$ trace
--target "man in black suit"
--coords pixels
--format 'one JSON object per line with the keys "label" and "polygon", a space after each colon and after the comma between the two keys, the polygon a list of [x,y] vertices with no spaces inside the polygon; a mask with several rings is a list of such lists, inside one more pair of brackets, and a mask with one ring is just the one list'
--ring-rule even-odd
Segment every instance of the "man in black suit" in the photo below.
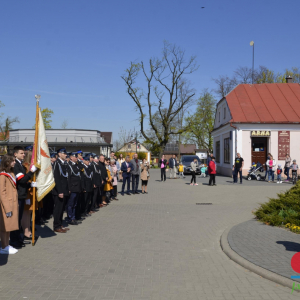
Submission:
{"label": "man in black suit", "polygon": [[28,197],[27,193],[30,186],[29,180],[30,180],[37,168],[33,165],[30,170],[26,175],[26,169],[22,164],[23,158],[24,160],[25,155],[23,147],[17,146],[13,149],[15,158],[14,173],[16,177],[17,189],[18,194],[19,214],[18,218],[19,220],[19,230],[11,231],[10,234],[10,243],[12,247],[19,248],[23,247],[31,242],[27,241],[23,241],[21,234],[21,221],[23,214],[24,209],[25,201]]}
{"label": "man in black suit", "polygon": [[130,157],[126,155],[125,162],[122,163],[121,168],[122,173],[123,177],[122,192],[122,196],[124,196],[124,192],[126,181],[127,183],[127,195],[130,195],[130,181],[131,171],[133,168],[133,167],[130,161]]}
{"label": "man in black suit", "polygon": [[105,163],[105,159],[103,154],[100,154],[99,159],[99,164],[101,175],[102,182],[100,189],[101,198],[101,202],[100,206],[106,205],[107,204],[105,200],[106,200],[106,196],[104,190],[104,186],[107,180],[108,180],[108,176]]}
{"label": "man in black suit", "polygon": [[88,165],[90,164],[90,160],[88,156],[87,156],[83,158],[83,164],[82,162],[83,167],[81,175],[82,191],[83,189],[84,198],[85,200],[83,208],[83,213],[86,217],[91,216],[90,211],[90,207],[92,202],[93,196],[93,173],[92,168]]}
{"label": "man in black suit", "polygon": [[62,148],[57,151],[58,158],[54,164],[53,167],[55,186],[52,192],[54,196],[54,205],[53,218],[54,216],[53,229],[54,231],[60,233],[65,233],[69,229],[62,226],[62,222],[64,207],[67,202],[70,192],[68,184],[68,178],[70,170],[67,166],[66,159],[67,153],[65,148]]}
{"label": "man in black suit", "polygon": [[70,160],[68,164],[70,173],[68,177],[68,183],[70,194],[69,198],[68,199],[67,207],[68,223],[71,225],[77,225],[81,223],[81,222],[76,220],[75,217],[75,211],[81,190],[81,180],[80,171],[79,167],[77,163],[78,158],[77,157],[77,152],[71,152],[70,156]]}
{"label": "man in black suit", "polygon": [[93,171],[93,189],[94,187],[93,195],[93,199],[92,204],[91,211],[95,211],[95,208],[98,208],[101,202],[100,197],[100,191],[102,184],[102,180],[100,167],[99,162],[99,157],[96,155],[95,154],[93,162],[91,163],[91,167]]}

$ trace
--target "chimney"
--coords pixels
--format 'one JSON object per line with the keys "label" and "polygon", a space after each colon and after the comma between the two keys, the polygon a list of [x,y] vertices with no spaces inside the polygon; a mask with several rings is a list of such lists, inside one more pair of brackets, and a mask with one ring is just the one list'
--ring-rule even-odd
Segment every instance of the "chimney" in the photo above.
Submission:
{"label": "chimney", "polygon": [[290,75],[286,77],[286,83],[293,83],[293,79]]}

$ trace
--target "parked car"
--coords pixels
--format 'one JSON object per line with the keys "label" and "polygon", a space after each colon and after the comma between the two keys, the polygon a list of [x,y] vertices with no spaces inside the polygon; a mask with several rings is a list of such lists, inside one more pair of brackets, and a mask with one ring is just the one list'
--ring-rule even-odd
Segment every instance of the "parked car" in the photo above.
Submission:
{"label": "parked car", "polygon": [[198,162],[198,167],[196,169],[196,174],[201,174],[200,168],[201,162],[200,158],[196,155],[185,155],[181,156],[180,162],[183,164],[184,170],[184,174],[191,174],[191,162],[196,158]]}

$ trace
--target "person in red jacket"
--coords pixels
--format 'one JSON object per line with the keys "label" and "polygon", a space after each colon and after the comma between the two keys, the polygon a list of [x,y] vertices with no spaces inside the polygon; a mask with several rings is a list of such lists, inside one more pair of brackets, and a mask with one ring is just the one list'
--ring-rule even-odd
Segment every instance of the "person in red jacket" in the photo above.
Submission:
{"label": "person in red jacket", "polygon": [[215,180],[216,168],[215,157],[213,156],[210,158],[212,159],[209,163],[208,168],[208,172],[210,176],[209,182],[209,186],[216,186]]}

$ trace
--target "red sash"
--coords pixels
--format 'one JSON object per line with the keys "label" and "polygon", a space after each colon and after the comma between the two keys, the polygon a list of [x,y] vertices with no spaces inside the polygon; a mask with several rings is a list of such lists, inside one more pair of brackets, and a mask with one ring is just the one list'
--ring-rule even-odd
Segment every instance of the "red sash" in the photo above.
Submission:
{"label": "red sash", "polygon": [[16,181],[14,177],[10,174],[5,172],[1,172],[0,175],[3,175],[9,178],[13,181],[13,182],[16,187]]}

